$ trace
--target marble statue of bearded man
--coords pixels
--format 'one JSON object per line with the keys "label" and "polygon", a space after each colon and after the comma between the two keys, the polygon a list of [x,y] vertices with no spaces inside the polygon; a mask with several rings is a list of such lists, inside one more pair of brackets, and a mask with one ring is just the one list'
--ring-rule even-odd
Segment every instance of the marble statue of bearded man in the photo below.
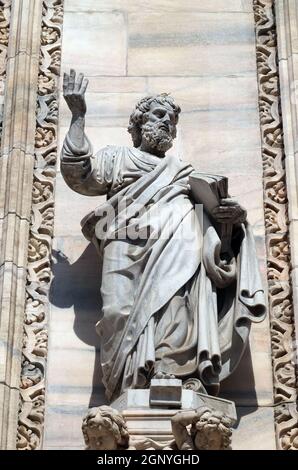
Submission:
{"label": "marble statue of bearded man", "polygon": [[[128,388],[147,388],[152,377],[172,375],[181,379],[198,378],[210,393],[216,394],[221,381],[232,373],[238,364],[244,351],[252,321],[261,321],[265,314],[265,300],[258,269],[253,236],[246,220],[246,211],[235,201],[224,198],[212,213],[204,212],[203,217],[198,217],[196,202],[204,206],[204,197],[198,201],[191,190],[189,178],[194,172],[193,167],[175,156],[166,153],[171,147],[175,137],[180,109],[167,94],[142,98],[131,115],[128,130],[132,137],[134,147],[107,146],[94,155],[89,141],[84,132],[86,108],[85,93],[88,83],[87,79],[73,70],[64,75],[64,97],[72,114],[71,124],[63,145],[61,169],[65,181],[74,191],[87,196],[107,195],[107,201],[82,220],[82,231],[86,238],[94,243],[100,255],[102,270],[101,294],[103,304],[102,317],[97,326],[101,341],[101,364],[107,397],[111,400]],[[229,259],[222,259],[220,227],[223,223],[233,225]]]}

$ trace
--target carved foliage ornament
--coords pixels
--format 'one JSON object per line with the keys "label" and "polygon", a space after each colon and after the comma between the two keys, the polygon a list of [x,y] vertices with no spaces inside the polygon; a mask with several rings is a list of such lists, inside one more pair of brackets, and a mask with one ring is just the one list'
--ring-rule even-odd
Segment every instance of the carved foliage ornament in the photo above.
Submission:
{"label": "carved foliage ornament", "polygon": [[294,339],[294,327],[292,293],[290,275],[290,255],[288,221],[287,211],[288,207],[284,156],[282,120],[280,108],[279,77],[277,63],[277,44],[274,11],[274,0],[253,0],[255,18],[260,119],[262,142],[264,198],[266,238],[268,267],[267,272],[269,288],[269,301],[274,389],[276,437],[278,449],[298,449],[297,428],[298,424],[295,362]]}
{"label": "carved foliage ornament", "polygon": [[4,94],[5,86],[6,70],[7,58],[7,54],[9,35],[10,18],[11,8],[11,0],[0,0],[0,145],[1,143],[3,112]]}
{"label": "carved foliage ornament", "polygon": [[42,442],[44,411],[45,377],[45,368],[47,349],[48,294],[51,278],[51,270],[50,263],[54,215],[54,186],[56,170],[57,141],[58,99],[58,84],[60,69],[61,47],[61,31],[63,16],[63,0],[43,0],[43,7],[40,58],[38,82],[36,134],[35,139],[35,166],[33,178],[32,209],[28,251],[28,272],[26,290],[26,305],[24,325],[23,355],[20,387],[21,391],[17,448],[21,450],[41,448]]}

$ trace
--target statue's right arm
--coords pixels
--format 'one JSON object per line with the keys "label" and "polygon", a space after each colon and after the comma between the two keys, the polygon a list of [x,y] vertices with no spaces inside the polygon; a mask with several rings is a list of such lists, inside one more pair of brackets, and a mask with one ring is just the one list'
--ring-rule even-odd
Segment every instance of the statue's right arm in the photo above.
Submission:
{"label": "statue's right arm", "polygon": [[85,133],[85,119],[86,109],[85,94],[88,84],[88,80],[80,73],[76,78],[76,72],[72,69],[69,74],[64,73],[63,86],[63,96],[72,114],[71,124],[64,141],[61,156],[61,171],[64,179],[70,188],[79,193],[90,196],[94,196],[106,194],[108,189],[103,179],[98,177],[96,167],[91,145]]}

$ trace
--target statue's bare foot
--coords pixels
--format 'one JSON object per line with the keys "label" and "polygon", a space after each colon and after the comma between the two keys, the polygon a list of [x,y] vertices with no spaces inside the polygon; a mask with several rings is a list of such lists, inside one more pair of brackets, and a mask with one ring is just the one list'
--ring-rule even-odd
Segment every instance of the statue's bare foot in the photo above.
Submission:
{"label": "statue's bare foot", "polygon": [[153,379],[174,379],[176,378],[175,375],[167,373],[167,372],[162,371],[158,371],[154,374]]}

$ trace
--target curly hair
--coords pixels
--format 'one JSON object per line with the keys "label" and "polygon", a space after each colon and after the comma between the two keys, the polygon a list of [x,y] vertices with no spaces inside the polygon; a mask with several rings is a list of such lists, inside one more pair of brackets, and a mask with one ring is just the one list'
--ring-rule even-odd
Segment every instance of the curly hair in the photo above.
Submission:
{"label": "curly hair", "polygon": [[197,432],[207,435],[211,432],[217,431],[221,436],[222,440],[222,444],[221,449],[230,449],[232,432],[231,427],[232,423],[231,419],[222,412],[213,410],[205,406],[197,410],[197,417],[196,423],[192,425],[191,430],[191,435],[194,441]]}
{"label": "curly hair", "polygon": [[179,106],[175,104],[173,98],[166,93],[163,93],[158,95],[144,97],[138,102],[134,110],[130,116],[128,130],[132,137],[134,147],[140,147],[142,138],[141,131],[141,127],[143,123],[143,116],[150,111],[150,105],[154,102],[162,105],[166,104],[170,105],[174,112],[175,116],[175,122],[177,125],[179,114],[181,110]]}
{"label": "curly hair", "polygon": [[96,428],[103,427],[114,435],[117,445],[118,449],[127,449],[129,446],[129,435],[125,421],[121,413],[118,411],[108,406],[104,405],[96,408],[90,408],[87,413],[83,421],[82,430],[86,446],[86,449],[89,449],[89,442],[88,429],[92,428]]}

